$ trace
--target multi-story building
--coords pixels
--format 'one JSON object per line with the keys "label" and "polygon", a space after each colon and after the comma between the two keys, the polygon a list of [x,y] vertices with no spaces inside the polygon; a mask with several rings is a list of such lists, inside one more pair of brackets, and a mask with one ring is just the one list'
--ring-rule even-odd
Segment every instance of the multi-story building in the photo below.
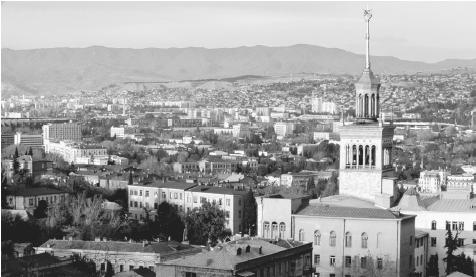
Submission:
{"label": "multi-story building", "polygon": [[40,134],[26,134],[19,132],[17,132],[14,136],[14,144],[18,145],[22,145],[33,148],[42,148],[43,146],[43,136]]}
{"label": "multi-story building", "polygon": [[150,217],[156,217],[158,207],[162,202],[166,202],[174,206],[180,212],[188,212],[196,208],[201,207],[204,202],[212,203],[217,205],[225,211],[226,221],[226,228],[229,228],[233,234],[237,233],[248,227],[242,226],[245,191],[238,191],[226,188],[205,186],[199,186],[195,183],[162,181],[143,184],[136,184],[128,185],[129,212],[132,218],[140,220],[145,219],[147,209]]}
{"label": "multi-story building", "polygon": [[42,126],[43,134],[43,140],[62,140],[81,141],[82,138],[81,125],[74,123],[57,123],[51,124],[52,123]]}
{"label": "multi-story building", "polygon": [[278,122],[274,124],[274,129],[277,136],[283,137],[293,134],[295,128],[295,124],[290,122]]}
{"label": "multi-story building", "polygon": [[107,263],[111,263],[114,272],[120,272],[129,271],[139,268],[147,268],[155,272],[155,263],[164,261],[198,253],[201,250],[190,246],[173,241],[157,242],[143,242],[139,243],[130,241],[110,241],[97,239],[94,241],[72,240],[61,240],[51,239],[35,249],[37,253],[50,253],[60,257],[69,257],[75,254],[93,261],[97,271],[104,273],[106,270]]}
{"label": "multi-story building", "polygon": [[441,192],[441,187],[442,187],[446,186],[446,182],[448,174],[449,173],[443,170],[434,170],[432,171],[424,171],[420,172],[420,176],[418,182],[418,188],[420,192],[425,193],[436,194],[440,192]]}
{"label": "multi-story building", "polygon": [[177,162],[173,163],[173,171],[177,173],[185,173],[196,172],[200,172],[200,170],[199,163],[194,161],[190,162]]}
{"label": "multi-story building", "polygon": [[249,137],[251,133],[249,127],[250,127],[249,124],[245,123],[239,123],[234,125],[233,125],[232,129],[234,130],[232,132],[234,137],[242,138]]}
{"label": "multi-story building", "polygon": [[220,244],[212,249],[204,249],[201,253],[173,260],[157,263],[156,275],[161,277],[198,276],[221,276],[226,277],[243,276],[248,276],[263,277],[268,276],[285,277],[311,277],[311,254],[312,248],[311,244],[288,240],[279,240],[273,241],[255,238],[243,238]]}
{"label": "multi-story building", "polygon": [[336,113],[336,106],[334,102],[329,102],[325,101],[324,102],[322,98],[314,97],[311,100],[311,109],[313,113],[328,113],[332,114]]}
{"label": "multi-story building", "polygon": [[100,159],[101,157],[106,159],[108,158],[107,149],[101,146],[80,144],[74,142],[68,141],[60,141],[56,142],[50,141],[45,141],[45,153],[51,153],[56,154],[62,157],[66,162],[78,164],[92,164],[94,159]]}
{"label": "multi-story building", "polygon": [[415,277],[423,277],[427,276],[426,273],[426,269],[428,264],[429,242],[429,234],[426,232],[416,228],[415,233],[415,251],[414,255],[415,259]]}
{"label": "multi-story building", "polygon": [[446,255],[445,243],[448,230],[452,231],[455,236],[457,232],[459,237],[457,254],[464,252],[469,252],[470,256],[474,256],[473,250],[476,244],[476,198],[471,198],[470,193],[465,187],[460,189],[459,194],[455,191],[449,193],[443,192],[436,195],[430,195],[420,194],[414,190],[409,190],[404,194],[396,208],[403,213],[416,215],[415,226],[418,230],[428,233],[428,256],[423,258],[429,260],[432,255],[437,255],[439,264],[439,273],[445,272],[445,264],[443,260]]}
{"label": "multi-story building", "polygon": [[49,205],[56,204],[65,199],[68,195],[68,193],[56,189],[41,187],[36,188],[21,188],[12,191],[6,192],[6,203],[9,208],[17,210],[26,210],[31,211],[35,209],[38,205],[40,201],[44,200]]}
{"label": "multi-story building", "polygon": [[258,236],[271,239],[290,237],[298,241],[313,243],[313,265],[315,274],[319,276],[367,276],[372,272],[378,272],[383,276],[408,276],[413,272],[414,266],[415,215],[407,215],[376,207],[372,203],[352,197],[344,196],[335,196],[312,201],[309,205],[304,197],[292,197],[286,198],[281,195],[274,195],[269,197],[261,197],[257,199],[258,205],[257,212]]}

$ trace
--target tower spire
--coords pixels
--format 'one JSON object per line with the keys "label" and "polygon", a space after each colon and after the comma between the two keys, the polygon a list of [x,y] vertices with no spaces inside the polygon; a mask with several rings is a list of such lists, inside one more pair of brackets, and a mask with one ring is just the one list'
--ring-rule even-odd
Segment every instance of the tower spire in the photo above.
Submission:
{"label": "tower spire", "polygon": [[370,19],[372,18],[372,14],[370,8],[369,10],[367,6],[367,9],[364,9],[364,18],[366,22],[366,34],[365,38],[366,42],[366,62],[365,69],[369,70],[370,68],[370,42],[369,44],[370,36],[369,26],[370,24]]}

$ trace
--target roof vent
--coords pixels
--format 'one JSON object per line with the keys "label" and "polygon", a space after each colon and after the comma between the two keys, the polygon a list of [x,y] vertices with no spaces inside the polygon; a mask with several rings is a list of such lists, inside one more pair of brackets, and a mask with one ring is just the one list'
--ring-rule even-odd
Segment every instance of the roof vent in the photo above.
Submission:
{"label": "roof vent", "polygon": [[259,254],[262,254],[262,246],[260,246],[259,249],[258,253],[259,251]]}
{"label": "roof vent", "polygon": [[241,255],[242,253],[242,248],[238,248],[237,251],[237,256]]}

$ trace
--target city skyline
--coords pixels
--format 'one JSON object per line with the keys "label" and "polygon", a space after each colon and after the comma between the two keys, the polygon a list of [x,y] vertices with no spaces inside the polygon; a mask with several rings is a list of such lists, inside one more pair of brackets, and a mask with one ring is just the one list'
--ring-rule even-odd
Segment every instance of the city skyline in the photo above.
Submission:
{"label": "city skyline", "polygon": [[476,20],[471,15],[471,6],[476,7],[476,2],[421,2],[417,3],[399,2],[255,2],[144,2],[137,3],[125,2],[37,2],[33,3],[7,2],[2,4],[2,48],[21,49],[64,47],[82,48],[96,45],[118,48],[183,48],[187,47],[228,48],[259,45],[274,46],[283,46],[299,44],[308,44],[341,49],[362,54],[365,50],[364,46],[362,10],[367,6],[377,15],[371,28],[373,54],[379,56],[393,56],[403,59],[428,62],[435,62],[450,58],[471,59],[476,58],[476,38],[460,34],[471,33]]}

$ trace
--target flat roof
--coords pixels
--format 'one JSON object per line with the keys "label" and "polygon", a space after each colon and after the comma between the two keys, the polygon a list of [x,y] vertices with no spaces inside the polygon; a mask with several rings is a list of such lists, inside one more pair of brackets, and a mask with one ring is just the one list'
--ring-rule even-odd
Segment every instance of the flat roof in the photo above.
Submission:
{"label": "flat roof", "polygon": [[246,195],[247,193],[247,191],[240,191],[229,188],[218,187],[212,186],[196,186],[198,187],[191,188],[190,191],[195,192],[211,193],[216,194],[220,194],[239,195]]}
{"label": "flat roof", "polygon": [[145,246],[141,242],[115,241],[94,241],[72,240],[62,240],[50,239],[39,247],[43,248],[62,249],[68,249],[72,250],[76,249],[87,250],[108,251],[146,253],[168,254],[184,250],[193,249],[193,247],[175,241],[153,242],[146,243]]}

